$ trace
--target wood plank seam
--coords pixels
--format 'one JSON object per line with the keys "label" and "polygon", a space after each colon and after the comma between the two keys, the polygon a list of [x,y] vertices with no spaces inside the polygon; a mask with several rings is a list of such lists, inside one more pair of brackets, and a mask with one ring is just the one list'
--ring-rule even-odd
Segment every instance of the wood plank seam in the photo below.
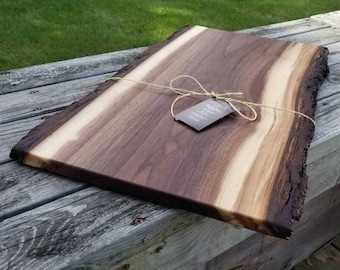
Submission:
{"label": "wood plank seam", "polygon": [[58,196],[53,196],[40,201],[38,201],[28,206],[16,209],[10,212],[3,214],[2,215],[0,211],[0,222],[17,215],[19,215],[23,213],[50,203],[60,199],[62,198],[78,192],[82,190],[86,189],[90,187],[91,186],[87,184],[83,184],[83,185],[78,187],[71,190],[69,190],[63,193],[58,194]]}
{"label": "wood plank seam", "polygon": [[95,76],[99,74],[110,73],[115,72],[120,69],[129,61],[136,58],[139,54],[145,50],[145,46],[140,48],[136,48],[129,50],[125,50],[97,55],[67,60],[46,64],[0,72],[0,94],[9,93],[46,85],[52,84],[63,81],[86,78],[90,76]]}
{"label": "wood plank seam", "polygon": [[64,105],[66,106],[63,106],[56,108],[44,110],[39,109],[35,110],[36,112],[29,113],[24,116],[20,117],[14,117],[11,119],[0,121],[0,125],[3,124],[7,124],[9,123],[18,121],[28,119],[33,117],[40,116],[47,114],[60,112],[61,111],[65,109],[68,105]]}
{"label": "wood plank seam", "polygon": [[294,33],[280,36],[277,38],[281,39],[281,38],[283,39],[289,37],[295,36],[301,34],[314,32],[314,31],[326,29],[331,28],[331,26],[324,26],[322,27],[321,27],[309,30],[303,31],[298,33]]}

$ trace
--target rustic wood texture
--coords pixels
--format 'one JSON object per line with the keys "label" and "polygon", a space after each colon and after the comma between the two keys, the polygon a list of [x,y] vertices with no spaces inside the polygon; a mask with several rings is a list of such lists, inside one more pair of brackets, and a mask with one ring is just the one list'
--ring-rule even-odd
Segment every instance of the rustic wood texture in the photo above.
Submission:
{"label": "rustic wood texture", "polygon": [[293,270],[336,270],[340,269],[340,233],[338,236],[319,250],[314,253],[308,258],[294,267]]}
{"label": "rustic wood texture", "polygon": [[[298,262],[319,247],[310,236],[316,234],[321,238],[325,239],[330,239],[334,231],[340,232],[339,224],[340,214],[338,210],[340,206],[340,186],[338,185],[310,201],[306,205],[307,215],[302,216],[301,221],[296,224],[294,233],[288,241],[271,237],[263,236],[259,234],[253,235],[251,240],[249,239],[236,245],[225,253],[218,256],[206,264],[206,270],[219,269],[266,269],[290,269]],[[280,262],[276,259],[280,257]],[[294,253],[300,253],[295,256]],[[258,252],[254,252],[256,249]]]}
{"label": "rustic wood texture", "polygon": [[[172,119],[168,111],[175,95],[162,89],[154,89],[135,83],[120,81],[105,83],[90,95],[47,120],[32,131],[12,149],[11,156],[28,165],[47,170],[76,179],[130,193],[144,198],[193,211],[261,232],[281,237],[290,237],[293,222],[299,218],[306,188],[305,162],[307,149],[313,134],[313,125],[309,120],[291,113],[276,111],[264,108],[258,109],[258,121],[250,123],[243,119],[230,118],[200,133],[196,133]],[[249,35],[232,33],[195,26],[183,29],[164,42],[152,47],[142,57],[120,72],[118,76],[165,85],[173,78],[182,74],[190,74],[212,91],[218,92],[239,90],[243,92],[245,100],[298,111],[313,117],[317,90],[328,73],[327,60],[327,49],[319,46],[267,39]],[[188,99],[178,105],[180,110],[198,101]],[[193,88],[187,81],[183,81],[176,87]]]}
{"label": "rustic wood texture", "polygon": [[[0,125],[0,269],[71,269],[71,264],[73,269],[168,269],[205,269],[208,262],[210,267],[216,257],[221,254],[228,254],[217,259],[234,262],[240,251],[232,248],[243,241],[252,246],[251,254],[261,257],[262,251],[261,245],[252,245],[256,232],[234,227],[224,222],[175,209],[169,209],[165,207],[107,191],[98,192],[98,188],[81,186],[77,182],[22,166],[8,157],[11,147],[31,129],[53,113],[61,110],[85,94],[93,91],[104,79],[114,75],[103,70],[103,75],[87,78],[75,73],[77,80],[65,81],[58,74],[52,75],[59,78],[60,82],[53,82],[53,77],[48,80],[46,70],[51,68],[47,65],[43,67],[34,69],[35,75],[26,77],[26,73],[30,74],[28,67],[25,74],[17,70],[9,71],[25,77],[17,79],[27,82],[19,86],[22,90],[16,93],[4,94],[5,88],[0,88],[0,122],[6,117],[6,122]],[[303,217],[310,217],[309,224],[302,230],[295,230],[292,237],[296,237],[308,229],[318,231],[320,216],[310,213],[309,202],[333,187],[339,185],[340,169],[340,105],[340,39],[335,38],[340,29],[322,21],[323,17],[336,20],[340,15],[339,11],[320,15],[320,19],[309,18],[244,30],[242,32],[266,36],[280,39],[311,43],[329,48],[330,75],[319,90],[315,119],[317,123],[315,134],[308,153],[307,163],[308,187]],[[303,244],[307,238],[312,247],[301,252],[299,245],[283,245],[279,243],[271,246],[271,263],[280,265],[283,260],[289,260],[289,265],[294,265],[309,255],[311,250],[320,247],[338,234],[338,228],[327,227],[327,234],[306,233],[299,244]],[[29,87],[40,81],[49,80],[51,85],[34,88]],[[78,58],[79,72],[88,65]],[[67,71],[70,61],[59,62]],[[78,87],[84,80],[88,80],[88,86],[83,83],[84,90]],[[261,263],[253,265],[251,269],[261,269]],[[93,56],[93,61],[100,65],[96,58],[104,58],[100,56]],[[322,213],[330,211],[332,205],[328,205],[327,210],[323,209]],[[333,201],[340,192],[333,194]],[[36,107],[41,107],[41,110],[32,111]],[[139,201],[136,205],[128,201]],[[231,248],[234,252],[226,253]],[[243,265],[240,258],[238,265]],[[113,55],[119,56],[119,51]],[[55,72],[62,72],[62,68]],[[282,257],[282,251],[286,256]]]}
{"label": "rustic wood texture", "polygon": [[52,63],[5,71],[0,72],[0,94],[9,93],[25,90],[25,89],[39,87],[51,84],[100,75],[113,72],[121,69],[129,62],[137,57],[146,48],[137,48],[135,49],[110,53],[94,56],[90,56]]}

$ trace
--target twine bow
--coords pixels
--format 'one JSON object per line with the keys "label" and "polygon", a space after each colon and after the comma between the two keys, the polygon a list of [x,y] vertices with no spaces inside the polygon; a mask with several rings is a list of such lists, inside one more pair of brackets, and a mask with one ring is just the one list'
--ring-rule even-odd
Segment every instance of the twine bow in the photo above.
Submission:
{"label": "twine bow", "polygon": [[[119,77],[115,77],[109,78],[105,81],[112,80],[122,80],[150,86],[159,88],[163,88],[168,89],[172,91],[178,95],[174,100],[171,105],[170,110],[172,117],[177,120],[175,116],[174,109],[175,104],[180,100],[187,97],[192,96],[202,96],[219,100],[226,102],[238,115],[247,120],[251,121],[255,121],[258,115],[254,107],[261,107],[288,112],[299,115],[309,120],[316,126],[315,122],[312,118],[305,114],[300,112],[284,108],[280,108],[259,103],[256,103],[233,98],[234,95],[239,97],[244,94],[241,92],[233,92],[215,93],[212,91],[210,92],[204,88],[202,84],[196,79],[192,76],[188,75],[179,75],[170,81],[169,87],[167,86],[141,81],[125,78]],[[196,91],[179,88],[174,87],[174,83],[180,79],[184,78],[191,79],[198,85],[201,91]],[[250,117],[242,113],[240,108],[238,108],[235,104],[243,105],[248,108],[252,112],[252,116]]]}

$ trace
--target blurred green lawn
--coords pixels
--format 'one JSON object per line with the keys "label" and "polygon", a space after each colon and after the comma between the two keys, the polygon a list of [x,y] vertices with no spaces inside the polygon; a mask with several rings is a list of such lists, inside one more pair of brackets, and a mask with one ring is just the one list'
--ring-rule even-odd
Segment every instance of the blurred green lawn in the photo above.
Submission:
{"label": "blurred green lawn", "polygon": [[340,9],[340,0],[218,0],[209,1],[197,0],[87,0],[0,0],[0,70],[4,70],[61,60],[143,46],[150,45],[165,38],[179,28],[187,24],[196,24],[230,31],[307,17],[314,14],[323,13]]}

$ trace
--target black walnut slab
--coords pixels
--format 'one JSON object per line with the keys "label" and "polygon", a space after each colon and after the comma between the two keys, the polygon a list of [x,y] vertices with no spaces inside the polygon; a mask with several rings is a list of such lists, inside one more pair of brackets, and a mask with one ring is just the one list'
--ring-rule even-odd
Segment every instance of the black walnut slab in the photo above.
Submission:
{"label": "black walnut slab", "polygon": [[[290,237],[293,222],[300,217],[307,183],[305,168],[306,155],[314,130],[314,125],[310,120],[292,113],[257,106],[258,119],[252,122],[236,117],[227,117],[201,132],[197,132],[174,120],[170,113],[170,107],[175,97],[174,93],[166,89],[152,87],[124,80],[105,82],[93,93],[46,120],[35,128],[11,150],[11,157],[31,166],[54,172],[65,176],[175,207],[179,207],[264,233],[285,238]],[[168,86],[171,79],[181,74],[192,75],[209,90],[218,93],[239,91],[244,93],[244,100],[297,111],[313,116],[316,103],[317,91],[328,72],[326,48],[307,44],[275,40],[195,26],[188,26],[177,32],[167,40],[153,46],[142,56],[120,72],[117,76]],[[201,101],[196,98],[186,98],[176,104],[176,111],[181,111]],[[180,80],[175,87],[197,90],[190,80]]]}

